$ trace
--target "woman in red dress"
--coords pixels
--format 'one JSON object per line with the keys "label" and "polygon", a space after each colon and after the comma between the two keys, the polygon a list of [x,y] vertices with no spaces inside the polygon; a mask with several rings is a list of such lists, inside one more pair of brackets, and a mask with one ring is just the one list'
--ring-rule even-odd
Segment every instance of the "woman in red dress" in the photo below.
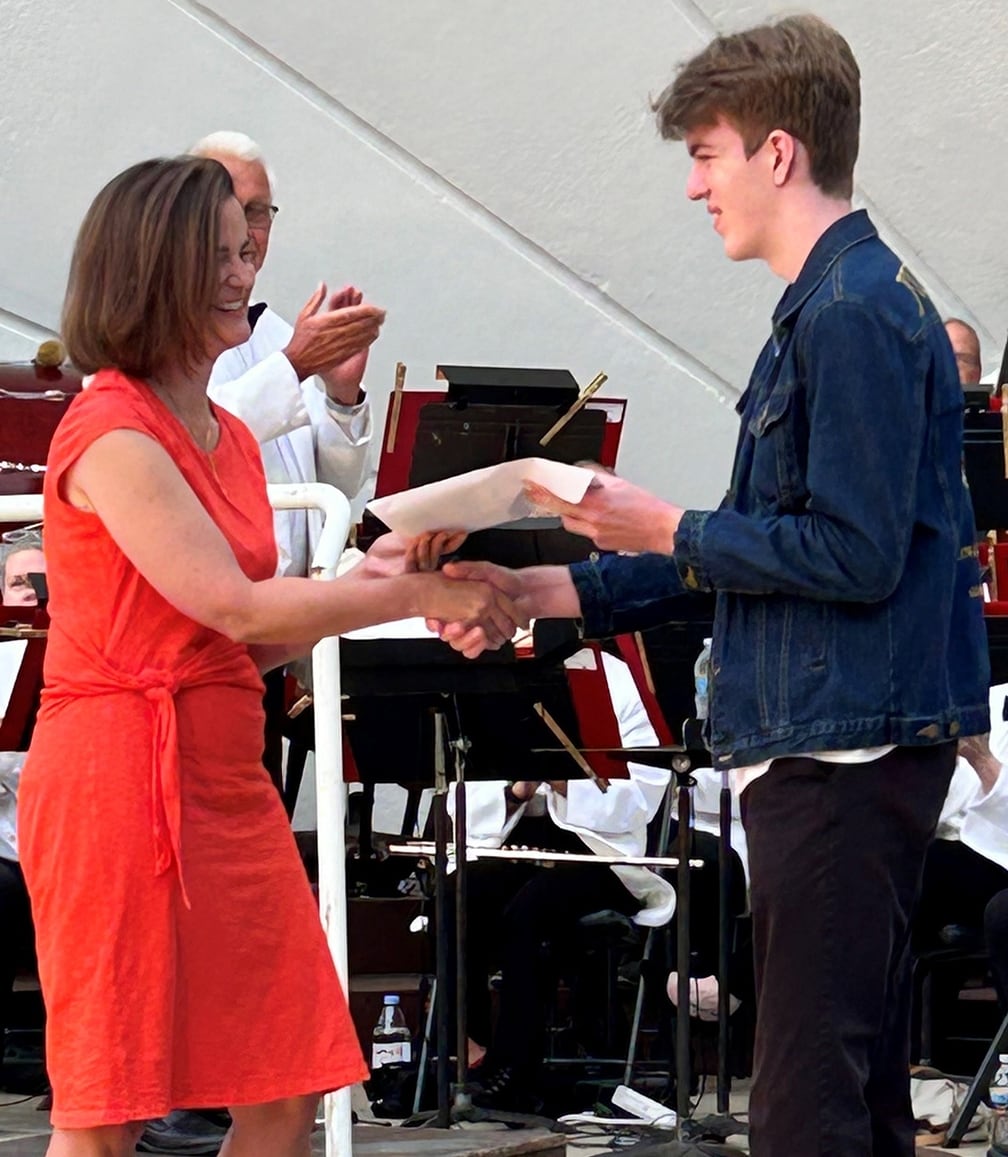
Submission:
{"label": "woman in red dress", "polygon": [[[497,622],[503,637],[518,614],[490,588],[429,573],[386,574],[368,564],[331,584],[275,576],[276,553],[258,446],[241,422],[209,403],[204,388],[216,356],[250,336],[245,313],[254,278],[245,219],[223,166],[205,159],[183,158],[138,164],[111,181],[92,204],[77,238],[62,328],[73,362],[96,379],[72,404],[51,445],[44,497],[51,621],[42,704],[22,783],[19,813],[23,863],[37,925],[39,970],[48,1011],[48,1061],[53,1090],[51,1157],[114,1157],[132,1152],[140,1122],[178,1108],[227,1104],[234,1118],[224,1157],[305,1157],[318,1094],[359,1080],[367,1073],[281,802],[262,766],[261,670],[305,651],[322,636],[411,615]],[[364,304],[347,313],[362,348],[377,337],[382,311]]]}

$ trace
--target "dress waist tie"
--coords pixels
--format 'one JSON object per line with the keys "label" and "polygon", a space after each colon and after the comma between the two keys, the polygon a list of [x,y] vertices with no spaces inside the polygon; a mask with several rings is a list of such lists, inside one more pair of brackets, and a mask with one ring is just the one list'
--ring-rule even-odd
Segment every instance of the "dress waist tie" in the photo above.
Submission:
{"label": "dress waist tie", "polygon": [[141,693],[151,706],[153,729],[151,760],[151,818],[154,876],[162,875],[175,866],[183,902],[187,908],[191,907],[183,876],[181,832],[182,797],[177,715],[175,698],[179,690],[215,684],[244,684],[238,663],[243,656],[250,665],[250,685],[258,684],[260,694],[263,687],[243,645],[224,641],[227,645],[201,651],[172,671],[148,667],[136,673],[118,671],[101,656],[85,655],[84,650],[64,637],[59,642],[76,650],[81,660],[75,669],[87,675],[75,679],[62,676],[43,691],[43,704],[52,705],[81,698],[126,692]]}

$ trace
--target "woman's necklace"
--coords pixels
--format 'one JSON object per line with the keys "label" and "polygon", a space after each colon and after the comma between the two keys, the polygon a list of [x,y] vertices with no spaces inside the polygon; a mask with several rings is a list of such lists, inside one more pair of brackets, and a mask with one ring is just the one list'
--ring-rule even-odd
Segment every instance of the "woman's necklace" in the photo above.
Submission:
{"label": "woman's necklace", "polygon": [[199,432],[195,424],[187,418],[167,387],[152,376],[148,382],[154,392],[185,429],[198,448],[209,457],[212,465],[212,451],[216,448],[219,438],[219,424],[214,416],[208,401],[204,414],[205,422],[199,424],[205,426]]}

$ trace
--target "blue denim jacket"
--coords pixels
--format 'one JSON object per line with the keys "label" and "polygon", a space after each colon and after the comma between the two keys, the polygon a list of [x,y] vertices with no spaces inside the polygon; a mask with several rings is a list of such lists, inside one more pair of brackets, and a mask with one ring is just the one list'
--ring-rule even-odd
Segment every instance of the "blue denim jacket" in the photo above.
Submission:
{"label": "blue denim jacket", "polygon": [[826,230],[774,312],[772,332],[737,408],[742,419],[730,488],[717,511],[686,511],[671,555],[602,556],[571,567],[588,635],[620,633],[687,616],[689,591],[717,591],[712,663],[710,739],[716,767],[745,766],[779,755],[890,744],[925,745],[987,731],[989,670],[971,506],[962,471],[962,395],[954,359],[938,315],[913,276],[880,239],[865,212],[853,212]]}

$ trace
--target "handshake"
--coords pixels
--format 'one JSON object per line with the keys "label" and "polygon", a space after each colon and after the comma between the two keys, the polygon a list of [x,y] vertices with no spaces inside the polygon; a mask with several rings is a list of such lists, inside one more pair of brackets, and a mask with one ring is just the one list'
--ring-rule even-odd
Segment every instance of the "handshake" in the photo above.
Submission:
{"label": "handshake", "polygon": [[[484,651],[498,649],[540,612],[533,604],[528,578],[533,570],[518,571],[486,562],[449,562],[441,565],[442,557],[457,550],[466,537],[465,532],[429,532],[411,540],[393,532],[378,538],[354,573],[363,578],[377,579],[406,575],[416,575],[412,612],[426,621],[428,628],[468,658],[475,658]],[[563,568],[533,568],[537,570],[559,570]]]}
{"label": "handshake", "polygon": [[[581,615],[580,599],[567,566],[539,566],[515,570],[485,562],[449,562],[441,565],[442,557],[455,551],[466,537],[464,532],[436,531],[409,540],[392,532],[376,540],[358,569],[364,578],[415,576],[411,614],[423,617],[441,639],[470,659],[485,651],[498,649],[533,618],[575,618]],[[539,512],[559,515],[566,529],[589,539],[603,550],[632,554],[650,552],[672,555],[675,535],[683,510],[616,476],[600,472],[578,504],[567,503],[540,486],[527,481],[524,492]]]}

